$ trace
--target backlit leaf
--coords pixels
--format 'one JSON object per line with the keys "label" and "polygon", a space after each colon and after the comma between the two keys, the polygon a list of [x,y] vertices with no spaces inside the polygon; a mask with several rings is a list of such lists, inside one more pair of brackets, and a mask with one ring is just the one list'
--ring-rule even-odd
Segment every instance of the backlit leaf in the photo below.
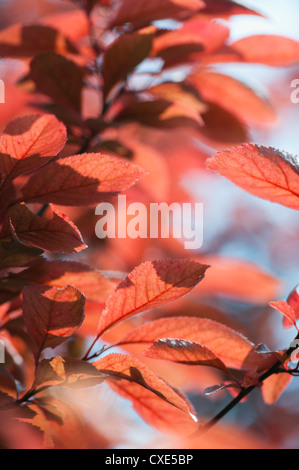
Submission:
{"label": "backlit leaf", "polygon": [[46,52],[35,56],[30,65],[30,76],[35,83],[39,91],[50,97],[54,102],[71,108],[79,112],[81,109],[81,95],[84,83],[83,80],[83,71],[76,63],[54,52]]}
{"label": "backlit leaf", "polygon": [[270,147],[268,148],[252,144],[247,144],[220,152],[206,161],[209,169],[216,171],[247,191],[257,196],[286,206],[295,209],[299,210],[299,164],[297,158]]}
{"label": "backlit leaf", "polygon": [[64,288],[60,288],[44,286],[27,286],[22,290],[23,302],[23,312],[25,324],[33,345],[33,351],[37,362],[43,350],[48,347],[52,348],[63,342],[77,330],[83,322],[84,316],[84,297],[78,290],[70,286]]}
{"label": "backlit leaf", "polygon": [[15,178],[21,174],[31,172],[42,166],[52,158],[56,156],[60,150],[64,147],[66,140],[66,130],[64,125],[57,120],[54,116],[48,115],[43,116],[37,115],[31,115],[18,118],[12,121],[7,125],[2,134],[0,140],[0,162],[1,184],[2,188]]}
{"label": "backlit leaf", "polygon": [[[111,354],[103,358],[94,362],[93,365],[101,372],[110,376],[109,384],[115,392],[131,401],[135,410],[139,413],[142,418],[150,424],[164,431],[173,432],[193,432],[196,428],[196,424],[191,414],[193,411],[192,407],[184,397],[169,386],[166,382],[155,375],[154,373],[138,360],[132,357],[120,354]],[[172,426],[175,421],[176,425]]]}
{"label": "backlit leaf", "polygon": [[241,55],[244,61],[254,63],[260,63],[272,66],[289,66],[299,61],[299,42],[283,36],[269,35],[251,35],[253,36],[246,37],[235,42],[231,45],[234,50]]}
{"label": "backlit leaf", "polygon": [[106,307],[101,316],[98,328],[98,337],[117,323],[131,316],[159,306],[167,302],[175,300],[187,293],[204,278],[205,271],[209,267],[193,261],[179,259],[167,259],[159,261],[148,261],[135,268],[124,281],[123,280],[107,300]]}
{"label": "backlit leaf", "polygon": [[12,57],[23,58],[30,57],[43,52],[54,51],[58,53],[76,53],[77,51],[74,45],[58,31],[52,27],[41,25],[26,25],[16,24],[0,32],[0,56],[5,57]]}
{"label": "backlit leaf", "polygon": [[189,317],[167,317],[144,324],[132,330],[124,337],[120,340],[120,344],[135,343],[152,343],[158,339],[169,338],[181,338],[185,340],[199,343],[210,350],[228,367],[238,369],[258,370],[270,367],[273,363],[277,361],[277,356],[270,353],[259,353],[255,351],[255,345],[241,334],[222,324],[205,318]]}
{"label": "backlit leaf", "polygon": [[51,202],[55,204],[72,206],[81,205],[91,205],[105,200],[128,188],[145,175],[145,172],[140,168],[124,159],[113,156],[108,153],[96,153],[92,154],[84,154],[72,156],[49,163],[46,167],[38,171],[28,182],[22,190],[24,202],[41,202],[46,203]]}
{"label": "backlit leaf", "polygon": [[52,212],[49,217],[34,215],[23,203],[12,207],[6,214],[7,223],[2,232],[0,237],[5,237],[10,231],[17,240],[27,245],[36,247],[49,251],[67,253],[79,252],[86,248],[78,229],[67,217],[59,213],[52,205]]}

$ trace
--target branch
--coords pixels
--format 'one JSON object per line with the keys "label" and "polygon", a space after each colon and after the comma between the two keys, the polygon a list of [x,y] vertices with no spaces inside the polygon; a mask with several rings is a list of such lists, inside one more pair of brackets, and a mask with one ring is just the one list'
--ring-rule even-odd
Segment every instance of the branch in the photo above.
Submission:
{"label": "branch", "polygon": [[[250,394],[256,387],[261,385],[267,378],[275,374],[280,373],[280,369],[282,362],[283,364],[298,347],[290,347],[284,354],[281,359],[276,362],[269,370],[264,373],[259,377],[258,384],[253,385],[240,391],[239,395],[235,398],[222,410],[211,420],[204,425],[201,429],[202,432],[208,431],[210,429],[215,425],[227,414],[244,398]],[[295,339],[295,340],[299,340],[299,332]]]}

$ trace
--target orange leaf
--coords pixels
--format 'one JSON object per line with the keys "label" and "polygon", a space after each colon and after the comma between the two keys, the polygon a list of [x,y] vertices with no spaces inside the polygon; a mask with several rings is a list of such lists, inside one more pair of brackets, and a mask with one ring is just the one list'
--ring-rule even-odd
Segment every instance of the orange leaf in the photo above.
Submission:
{"label": "orange leaf", "polygon": [[126,78],[127,74],[133,71],[135,67],[147,57],[151,49],[153,32],[155,31],[155,27],[149,27],[135,33],[123,35],[112,43],[106,50],[104,54],[103,61],[104,94],[105,98],[117,83]]}
{"label": "orange leaf", "polygon": [[19,58],[26,57],[30,57],[43,52],[50,51],[55,51],[61,53],[76,53],[77,50],[73,44],[57,30],[49,26],[37,25],[26,25],[16,24],[0,32],[0,56],[5,57],[15,57]]}
{"label": "orange leaf", "polygon": [[274,297],[278,295],[280,286],[279,280],[274,277],[263,270],[257,265],[248,261],[234,258],[214,255],[216,256],[209,256],[198,260],[212,266],[207,275],[204,282],[201,287],[200,295],[221,295],[240,300],[244,302],[263,305],[268,302]]}
{"label": "orange leaf", "polygon": [[110,26],[118,26],[127,23],[131,23],[137,26],[143,26],[160,19],[169,18],[179,18],[190,15],[195,11],[196,11],[204,6],[203,0],[153,0],[149,1],[145,0],[122,0],[119,7],[116,11],[115,15],[112,19]]}
{"label": "orange leaf", "polygon": [[18,118],[10,122],[2,133],[0,140],[0,162],[1,184],[3,189],[8,183],[21,174],[32,172],[47,163],[51,158],[55,157],[64,146],[66,141],[66,130],[64,125],[57,120],[54,116],[48,115],[43,116],[37,115],[31,115]]}
{"label": "orange leaf", "polygon": [[135,358],[121,354],[110,354],[103,358],[94,362],[93,365],[101,372],[110,376],[109,384],[115,392],[131,401],[135,410],[139,413],[142,418],[150,424],[162,430],[170,432],[193,432],[196,428],[196,424],[191,416],[193,409],[187,400],[180,394],[173,389],[163,380],[157,376],[143,364]]}
{"label": "orange leaf", "polygon": [[48,96],[57,103],[72,109],[78,112],[81,110],[81,96],[84,83],[83,78],[83,71],[76,63],[54,52],[45,52],[34,57],[30,65],[30,77],[35,83],[39,91]]}
{"label": "orange leaf", "polygon": [[81,235],[77,227],[65,216],[61,214],[52,206],[52,213],[51,218],[35,215],[23,204],[19,204],[9,209],[6,214],[7,219],[6,224],[2,229],[1,237],[9,235],[11,230],[13,237],[25,244],[31,246],[35,246],[44,250],[63,253],[68,253],[79,252],[86,248]]}
{"label": "orange leaf", "polygon": [[34,382],[34,387],[40,387],[56,385],[61,385],[67,387],[77,388],[95,385],[101,383],[106,377],[105,375],[100,373],[93,365],[85,361],[74,358],[64,357],[65,358],[58,356],[49,360],[45,359],[41,360],[38,365]]}
{"label": "orange leaf", "polygon": [[199,95],[196,90],[189,85],[185,83],[164,82],[148,89],[148,92],[152,94],[153,96],[164,99],[171,102],[177,102],[195,108],[200,114],[206,110],[206,106],[201,100]]}
{"label": "orange leaf", "polygon": [[80,38],[88,35],[89,31],[89,24],[88,19],[86,15],[83,11],[77,10],[59,13],[55,13],[44,16],[41,19],[42,24],[55,28],[61,33],[65,36],[74,41]]}
{"label": "orange leaf", "polygon": [[122,101],[123,107],[119,107],[117,115],[114,119],[116,121],[136,121],[147,126],[162,128],[167,128],[186,127],[188,126],[197,128],[202,125],[202,121],[196,109],[186,105],[181,101],[171,102],[164,99],[157,99],[153,101],[138,101],[133,95],[129,96],[124,96],[123,94]]}
{"label": "orange leaf", "polygon": [[230,0],[205,0],[205,7],[197,16],[201,17],[202,16],[208,19],[220,18],[229,19],[233,15],[244,15],[248,14],[251,15],[262,16],[261,14],[240,4],[237,2]]}
{"label": "orange leaf", "polygon": [[287,387],[290,383],[292,379],[292,375],[285,373],[281,373],[279,374],[275,374],[269,377],[263,382],[262,389],[262,395],[265,402],[270,405],[276,402]]}
{"label": "orange leaf", "polygon": [[84,317],[84,296],[76,289],[70,286],[60,289],[55,287],[39,286],[27,286],[22,290],[23,302],[23,312],[25,325],[33,344],[33,351],[37,362],[42,352],[47,347],[55,347],[69,337],[79,328],[83,321]]}
{"label": "orange leaf", "polygon": [[72,156],[58,160],[49,164],[44,168],[40,169],[28,182],[22,190],[23,198],[26,202],[41,202],[46,203],[51,202],[56,204],[73,206],[80,205],[90,205],[105,200],[109,197],[114,196],[119,192],[128,188],[145,175],[145,172],[140,168],[124,159],[101,152],[103,153],[98,153],[84,154]]}
{"label": "orange leaf", "polygon": [[272,66],[289,66],[299,61],[299,42],[283,36],[273,35],[253,35],[239,40],[231,44],[232,49],[234,50],[242,56],[244,61],[254,63],[260,63]]}
{"label": "orange leaf", "polygon": [[266,101],[262,99],[251,89],[240,81],[226,75],[210,72],[199,72],[187,78],[196,88],[204,100],[215,103],[235,115],[243,121],[262,122],[273,122],[275,119],[275,114],[273,109]]}
{"label": "orange leaf", "polygon": [[170,361],[188,365],[200,365],[212,367],[219,369],[230,376],[230,374],[224,363],[210,350],[206,347],[196,342],[182,339],[177,339],[165,338],[156,341],[146,350],[144,351],[144,355],[150,358],[168,360]]}
{"label": "orange leaf", "polygon": [[287,302],[294,311],[297,319],[299,318],[299,283],[293,290],[288,297]]}
{"label": "orange leaf", "polygon": [[228,367],[238,369],[243,369],[256,370],[265,369],[277,361],[277,356],[272,353],[259,353],[255,351],[255,345],[241,334],[222,324],[205,318],[189,317],[167,317],[144,324],[130,331],[118,344],[139,343],[152,343],[157,340],[168,337],[177,338],[182,338],[187,341],[197,342],[209,349]]}
{"label": "orange leaf", "polygon": [[117,323],[131,316],[159,306],[167,302],[175,300],[187,293],[204,278],[205,272],[208,266],[192,261],[181,259],[165,259],[165,260],[145,262],[134,269],[125,280],[120,283],[116,289],[107,300],[106,307],[100,319],[98,330],[98,336],[102,335],[107,329],[113,326]]}
{"label": "orange leaf", "polygon": [[20,276],[24,281],[50,285],[50,286],[63,287],[70,285],[81,291],[88,300],[98,303],[105,303],[108,297],[114,290],[116,286],[116,282],[109,279],[99,272],[91,269],[87,266],[80,263],[69,261],[49,261],[43,258],[39,263],[21,273]]}
{"label": "orange leaf", "polygon": [[270,306],[278,311],[284,316],[283,321],[283,325],[286,329],[294,325],[296,325],[296,320],[297,320],[295,312],[291,306],[286,302],[282,300],[281,301],[271,302],[269,304]]}
{"label": "orange leaf", "polygon": [[207,165],[209,169],[216,171],[247,191],[257,196],[286,206],[295,209],[299,210],[299,164],[295,157],[284,153],[273,148],[268,148],[252,144],[248,144],[220,152],[207,160]]}

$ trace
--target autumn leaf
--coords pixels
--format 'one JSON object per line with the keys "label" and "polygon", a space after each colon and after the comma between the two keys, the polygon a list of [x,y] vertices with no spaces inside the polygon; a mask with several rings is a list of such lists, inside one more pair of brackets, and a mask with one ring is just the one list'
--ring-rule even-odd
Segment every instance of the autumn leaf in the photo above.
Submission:
{"label": "autumn leaf", "polygon": [[36,261],[43,252],[40,248],[26,246],[17,242],[18,241],[12,240],[14,241],[6,241],[0,242],[0,268],[3,269],[14,267],[28,266],[31,262]]}
{"label": "autumn leaf", "polygon": [[88,19],[86,15],[83,11],[77,10],[64,12],[56,13],[51,13],[42,17],[39,21],[44,25],[52,27],[56,29],[65,36],[69,38],[71,41],[75,41],[79,39],[88,35],[89,29],[89,24]]}
{"label": "autumn leaf", "polygon": [[117,323],[131,316],[159,306],[167,302],[175,300],[187,293],[204,278],[205,272],[208,266],[192,261],[181,259],[164,259],[166,260],[145,262],[134,269],[125,280],[120,283],[116,289],[107,300],[106,307],[101,316],[98,328],[98,337]]}
{"label": "autumn leaf", "polygon": [[183,26],[181,29],[172,31],[167,31],[156,36],[153,42],[153,46],[151,52],[151,57],[161,57],[166,65],[173,65],[178,63],[186,57],[188,62],[188,55],[194,53],[202,52],[204,48],[203,49],[202,39],[198,29],[195,31],[186,31]]}
{"label": "autumn leaf", "polygon": [[214,268],[209,270],[200,291],[200,295],[212,296],[217,295],[227,297],[251,304],[263,305],[279,294],[281,287],[280,280],[266,271],[256,264],[249,261],[227,256],[211,255],[197,260],[210,265]]}
{"label": "autumn leaf", "polygon": [[73,334],[78,329],[82,323],[84,318],[84,296],[76,289],[70,286],[64,288],[60,288],[44,286],[27,286],[22,290],[23,304],[23,315],[26,328],[33,345],[33,351],[37,363],[43,350],[48,347],[53,348],[60,344]]}
{"label": "autumn leaf", "polygon": [[230,376],[231,375],[224,363],[210,350],[206,347],[196,342],[182,339],[163,338],[154,342],[148,349],[144,351],[144,356],[155,359],[161,359],[188,365],[202,365],[216,368]]}
{"label": "autumn leaf", "polygon": [[85,361],[76,358],[55,356],[57,357],[50,359],[44,359],[40,361],[37,367],[34,383],[34,387],[39,388],[47,387],[56,385],[73,388],[82,388],[102,383],[107,376],[99,372],[97,368]]}
{"label": "autumn leaf", "polygon": [[153,33],[154,33],[155,29],[154,27],[149,27],[134,33],[123,35],[115,40],[106,50],[104,54],[103,61],[104,94],[105,98],[115,85],[119,82],[125,79],[128,74],[134,70],[134,68],[148,56],[151,49]]}
{"label": "autumn leaf", "polygon": [[119,344],[141,344],[152,343],[157,340],[165,338],[181,338],[187,341],[196,342],[212,351],[225,365],[226,367],[238,369],[258,370],[265,369],[277,361],[277,356],[272,353],[260,353],[255,350],[255,345],[242,335],[221,323],[206,318],[188,317],[167,317],[152,321],[142,325],[132,330],[119,341]]}
{"label": "autumn leaf", "polygon": [[206,111],[207,107],[201,99],[196,89],[184,82],[180,83],[167,82],[163,82],[148,89],[148,92],[152,94],[153,96],[164,99],[171,102],[177,102],[194,108],[200,113]]}
{"label": "autumn leaf", "polygon": [[111,21],[110,27],[122,25],[126,23],[132,23],[135,27],[147,25],[153,21],[166,18],[173,18],[178,19],[182,17],[190,15],[204,6],[204,3],[200,0],[151,0],[150,2],[146,0],[122,0]]}
{"label": "autumn leaf", "polygon": [[297,319],[299,318],[299,285],[297,285],[292,291],[289,295],[287,299],[287,302],[294,311]]}
{"label": "autumn leaf", "polygon": [[161,128],[193,127],[197,129],[202,125],[202,120],[197,110],[186,104],[181,101],[172,102],[164,99],[158,99],[151,101],[138,101],[137,97],[129,96],[123,96],[123,107],[118,107],[118,112],[114,119],[116,122],[121,121],[137,121],[144,125]]}
{"label": "autumn leaf", "polygon": [[239,40],[231,44],[232,49],[241,55],[244,61],[254,63],[260,63],[272,66],[290,66],[299,61],[299,42],[287,37],[275,35],[253,35]]}
{"label": "autumn leaf", "polygon": [[269,304],[270,306],[278,311],[284,316],[283,321],[283,326],[286,328],[290,328],[290,327],[295,325],[296,327],[296,320],[297,322],[296,314],[292,307],[286,302],[282,300],[281,301],[271,302]]}
{"label": "autumn leaf", "polygon": [[[123,397],[129,399],[132,403],[134,408],[141,417],[151,425],[164,431],[173,432],[180,432],[190,433],[196,429],[196,424],[192,416],[194,412],[188,401],[180,394],[173,389],[163,380],[157,376],[143,364],[132,356],[128,356],[121,354],[110,354],[94,362],[93,365],[102,373],[111,377],[108,381],[111,388],[117,393]],[[175,428],[173,425],[174,421],[176,424]]]}
{"label": "autumn leaf", "polygon": [[8,124],[1,135],[0,142],[0,163],[1,185],[2,189],[15,178],[24,173],[32,172],[45,164],[59,153],[65,145],[66,139],[66,130],[64,125],[57,120],[54,116],[48,115],[43,116],[39,115],[30,115],[15,119]]}
{"label": "autumn leaf", "polygon": [[263,122],[271,122],[275,121],[275,112],[268,102],[259,97],[253,90],[241,82],[227,75],[210,72],[201,72],[189,75],[188,80],[197,90],[202,98],[207,101],[215,103],[238,117],[242,121],[248,121],[260,123]]}
{"label": "autumn leaf", "polygon": [[6,214],[7,219],[0,235],[0,238],[6,237],[11,233],[15,239],[27,245],[36,247],[53,252],[68,253],[79,252],[86,248],[81,235],[77,227],[64,215],[59,213],[55,207],[51,205],[51,215],[48,217],[35,215],[23,204],[19,204],[9,209]]}
{"label": "autumn leaf", "polygon": [[207,102],[207,110],[201,115],[204,125],[199,131],[200,134],[203,141],[206,141],[210,144],[212,140],[212,145],[215,146],[215,142],[221,144],[221,146],[226,145],[233,145],[241,143],[248,140],[248,132],[246,126],[235,115],[216,104],[211,102]]}
{"label": "autumn leaf", "polygon": [[233,15],[248,15],[263,16],[262,14],[252,9],[248,8],[241,4],[237,2],[230,0],[205,0],[205,6],[198,15],[199,17],[203,16],[207,19],[221,18],[228,19]]}
{"label": "autumn leaf", "polygon": [[54,51],[58,53],[76,53],[77,51],[76,47],[65,37],[58,31],[52,27],[41,25],[26,25],[16,24],[5,29],[0,32],[0,56],[5,57],[27,58],[43,52]]}
{"label": "autumn leaf", "polygon": [[117,285],[116,281],[106,278],[101,272],[92,269],[84,264],[72,261],[49,261],[45,259],[41,259],[39,263],[37,263],[32,267],[20,273],[19,278],[27,282],[42,284],[57,287],[64,287],[69,284],[74,287],[84,294],[87,300],[99,303],[105,303],[108,297],[114,290]]}
{"label": "autumn leaf", "polygon": [[262,390],[261,388],[263,398],[266,404],[270,405],[276,402],[287,387],[290,383],[292,379],[292,375],[285,373],[278,374],[274,374],[263,381]]}
{"label": "autumn leaf", "polygon": [[30,65],[30,76],[35,83],[39,91],[50,97],[53,101],[79,112],[81,109],[81,96],[84,83],[83,78],[83,71],[76,63],[54,52],[45,52],[34,57]]}
{"label": "autumn leaf", "polygon": [[145,176],[145,172],[140,168],[124,159],[107,153],[96,153],[75,155],[52,162],[34,174],[22,190],[24,202],[36,202],[51,203],[68,206],[85,205],[91,205],[105,200],[128,188],[141,178]]}
{"label": "autumn leaf", "polygon": [[207,167],[212,170],[216,171],[247,191],[257,196],[286,206],[295,209],[299,210],[299,164],[297,158],[275,149],[251,144],[244,145],[220,152],[207,160]]}

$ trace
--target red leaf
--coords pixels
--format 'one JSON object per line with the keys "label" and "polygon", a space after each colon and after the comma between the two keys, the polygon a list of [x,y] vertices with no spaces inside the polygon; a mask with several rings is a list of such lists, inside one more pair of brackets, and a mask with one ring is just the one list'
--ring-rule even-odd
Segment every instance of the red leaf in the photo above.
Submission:
{"label": "red leaf", "polygon": [[43,259],[38,263],[20,274],[20,278],[28,282],[28,281],[58,287],[65,287],[66,285],[70,285],[74,287],[84,294],[87,300],[99,303],[105,303],[108,297],[114,290],[116,286],[116,282],[106,278],[99,272],[91,269],[87,266],[83,264],[71,261],[50,261]]}
{"label": "red leaf", "polygon": [[299,283],[293,290],[288,297],[287,302],[294,311],[297,319],[299,318]]}
{"label": "red leaf", "polygon": [[272,148],[268,148],[252,144],[242,145],[242,146],[219,152],[219,153],[207,160],[207,167],[212,170],[216,171],[249,192],[264,199],[279,203],[288,207],[299,210],[299,165],[298,160],[294,157]]}
{"label": "red leaf", "polygon": [[54,102],[80,112],[81,108],[81,96],[84,83],[83,78],[83,71],[76,63],[54,52],[45,52],[34,57],[30,65],[30,77],[35,83],[39,91],[50,97]]}
{"label": "red leaf", "polygon": [[76,53],[77,50],[72,43],[57,30],[47,26],[39,25],[26,25],[16,24],[0,32],[0,56],[5,57],[30,57],[43,52],[54,51],[60,53]]}
{"label": "red leaf", "polygon": [[199,14],[199,16],[207,17],[209,19],[218,18],[222,18],[229,19],[230,16],[235,15],[244,15],[248,14],[251,15],[262,16],[261,14],[240,4],[237,2],[229,0],[205,0],[205,8],[203,8]]}
{"label": "red leaf", "polygon": [[18,118],[10,122],[2,133],[0,141],[0,161],[1,183],[2,189],[15,178],[21,174],[31,172],[42,166],[52,158],[56,156],[64,146],[66,141],[66,130],[64,125],[57,120],[54,116],[48,115],[43,116],[37,115],[31,115]]}
{"label": "red leaf", "polygon": [[213,352],[226,366],[231,368],[255,370],[265,369],[277,361],[277,356],[272,353],[259,353],[254,350],[255,345],[242,335],[222,324],[205,318],[189,317],[168,317],[153,321],[136,328],[128,333],[118,344],[141,343],[152,343],[157,340],[167,337],[182,338],[185,340],[199,343]]}
{"label": "red leaf", "polygon": [[47,358],[40,361],[37,367],[34,383],[34,387],[40,387],[56,385],[62,385],[62,386],[75,388],[91,386],[101,383],[106,377],[105,375],[100,373],[93,365],[85,361],[74,358],[65,357],[65,358],[58,356],[49,360]]}
{"label": "red leaf", "polygon": [[145,0],[122,0],[119,7],[116,12],[114,17],[111,22],[110,26],[118,26],[127,23],[131,23],[135,26],[143,26],[160,19],[169,18],[174,18],[178,19],[190,15],[204,6],[203,0],[153,0],[149,1]]}
{"label": "red leaf", "polygon": [[210,350],[206,347],[196,342],[182,339],[177,339],[166,338],[155,341],[147,350],[144,351],[144,356],[155,359],[161,359],[188,365],[200,365],[212,367],[219,369],[230,376],[230,373],[223,362]]}
{"label": "red leaf", "polygon": [[201,100],[199,95],[195,88],[183,82],[179,83],[169,82],[164,82],[148,89],[148,92],[154,96],[174,103],[180,103],[186,106],[189,106],[195,109],[200,113],[206,111],[207,107]]}
{"label": "red leaf", "polygon": [[231,145],[243,142],[248,140],[248,133],[246,128],[244,125],[236,116],[214,103],[208,102],[208,110],[201,115],[205,125],[199,131],[204,141],[206,138],[209,144],[212,140],[212,146],[215,147],[215,142],[218,142],[222,145]]}
{"label": "red leaf", "polygon": [[112,43],[106,50],[104,54],[103,61],[104,94],[105,98],[115,85],[119,82],[125,79],[128,74],[134,70],[134,68],[148,56],[150,52],[152,44],[152,38],[155,28],[153,27],[149,27],[134,33],[123,35]]}
{"label": "red leaf", "polygon": [[24,204],[19,204],[9,209],[6,214],[7,222],[2,231],[1,237],[6,236],[11,232],[16,239],[21,242],[30,246],[35,246],[42,249],[55,252],[68,253],[79,252],[87,247],[84,243],[77,227],[65,216],[61,214],[52,206],[52,213],[50,218],[46,217],[41,217],[32,213]]}
{"label": "red leaf", "polygon": [[25,325],[33,344],[33,351],[37,362],[43,350],[48,347],[55,347],[64,341],[74,333],[79,328],[83,321],[84,317],[84,296],[76,289],[70,286],[61,289],[53,287],[41,286],[27,286],[22,290],[23,302],[23,312]]}
{"label": "red leaf", "polygon": [[242,260],[223,256],[209,256],[198,260],[214,267],[208,272],[204,282],[201,287],[200,292],[201,295],[217,295],[226,296],[230,298],[237,299],[250,304],[259,304],[263,305],[279,294],[280,288],[280,283],[278,279],[264,271],[257,265],[246,260]]}
{"label": "red leaf", "polygon": [[149,369],[135,358],[120,354],[111,354],[93,363],[96,368],[103,373],[109,375],[112,379],[107,381],[111,387],[115,392],[131,401],[135,410],[138,412],[143,419],[153,426],[165,431],[178,432],[191,432],[196,429],[196,425],[190,414],[194,412],[191,406],[185,398],[174,390],[164,381],[158,377]]}
{"label": "red leaf", "polygon": [[160,57],[165,61],[164,68],[169,67],[176,66],[182,63],[189,63],[194,60],[202,58],[203,56],[202,52],[207,53],[211,53],[224,45],[225,42],[229,35],[229,28],[222,24],[214,22],[209,22],[192,19],[183,23],[182,27],[176,30],[166,32],[158,35],[154,40],[151,55]]}
{"label": "red leaf", "polygon": [[289,66],[299,61],[299,42],[283,36],[269,35],[255,35],[238,40],[231,45],[232,49],[234,50],[242,56],[244,61],[254,63],[260,63],[272,66]]}
{"label": "red leaf", "polygon": [[240,81],[226,75],[210,72],[199,72],[187,78],[196,88],[204,100],[215,103],[235,115],[241,120],[246,122],[247,120],[258,123],[265,122],[273,122],[275,119],[275,114],[273,108],[264,100],[257,96],[255,92]]}
{"label": "red leaf", "polygon": [[262,389],[262,395],[265,402],[270,405],[276,402],[287,387],[290,383],[292,379],[292,375],[285,373],[281,373],[279,374],[275,374],[269,377],[263,382]]}
{"label": "red leaf", "polygon": [[192,261],[181,259],[164,259],[166,260],[146,262],[140,265],[133,270],[124,281],[123,280],[107,300],[106,307],[100,319],[98,330],[98,336],[102,335],[107,329],[112,327],[117,323],[131,316],[159,306],[167,302],[175,300],[187,293],[204,278],[205,272],[208,266]]}
{"label": "red leaf", "polygon": [[81,205],[91,205],[104,200],[128,188],[145,175],[145,172],[140,168],[126,160],[110,154],[98,153],[71,156],[52,162],[34,174],[22,190],[24,201],[50,203],[72,206]]}
{"label": "red leaf", "polygon": [[296,320],[297,320],[295,312],[291,306],[286,302],[282,300],[281,301],[271,302],[269,304],[270,306],[278,311],[284,316],[283,321],[283,325],[286,329],[294,325],[296,326]]}
{"label": "red leaf", "polygon": [[135,96],[122,96],[122,103],[119,100],[118,105],[122,104],[124,106],[118,108],[117,116],[113,117],[115,121],[137,121],[142,124],[149,126],[161,128],[167,128],[186,127],[188,126],[197,128],[202,124],[202,120],[196,109],[179,102],[172,103],[169,101],[163,99],[159,99],[152,101],[138,101]]}
{"label": "red leaf", "polygon": [[59,13],[50,14],[42,17],[41,20],[42,24],[55,28],[61,33],[65,36],[74,41],[88,35],[89,31],[89,23],[88,19],[86,15],[83,11],[77,10],[73,10],[75,11],[70,11]]}

